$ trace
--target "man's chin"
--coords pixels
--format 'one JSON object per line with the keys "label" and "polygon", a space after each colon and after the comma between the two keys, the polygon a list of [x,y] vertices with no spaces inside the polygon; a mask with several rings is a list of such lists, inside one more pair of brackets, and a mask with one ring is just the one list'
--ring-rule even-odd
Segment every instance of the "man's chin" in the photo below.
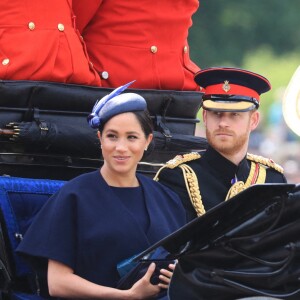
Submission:
{"label": "man's chin", "polygon": [[223,155],[231,155],[235,153],[235,151],[231,148],[227,148],[221,147],[223,148],[215,148],[216,151]]}
{"label": "man's chin", "polygon": [[231,140],[231,142],[227,141],[215,141],[212,143],[209,144],[212,145],[213,148],[219,152],[223,152],[223,151],[227,152],[227,151],[231,152],[233,149],[232,144],[233,144]]}

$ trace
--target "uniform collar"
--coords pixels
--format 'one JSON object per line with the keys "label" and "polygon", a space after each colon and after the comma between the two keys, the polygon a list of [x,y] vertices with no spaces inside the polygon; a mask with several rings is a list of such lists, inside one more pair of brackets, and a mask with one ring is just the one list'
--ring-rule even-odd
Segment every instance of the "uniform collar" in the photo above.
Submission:
{"label": "uniform collar", "polygon": [[203,155],[203,158],[205,158],[209,164],[211,168],[215,169],[215,170],[226,184],[231,184],[231,180],[235,178],[236,175],[239,181],[240,180],[245,181],[247,178],[249,174],[249,166],[246,159],[246,155],[243,159],[239,164],[238,166],[233,163],[223,156],[213,148],[209,146],[206,151]]}

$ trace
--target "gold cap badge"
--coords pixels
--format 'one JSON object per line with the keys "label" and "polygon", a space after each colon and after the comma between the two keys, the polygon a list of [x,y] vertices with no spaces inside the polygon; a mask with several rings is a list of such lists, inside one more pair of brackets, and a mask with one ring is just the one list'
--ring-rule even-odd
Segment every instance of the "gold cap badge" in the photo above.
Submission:
{"label": "gold cap badge", "polygon": [[228,92],[230,89],[231,88],[229,84],[229,81],[225,80],[223,85],[222,88],[225,92]]}

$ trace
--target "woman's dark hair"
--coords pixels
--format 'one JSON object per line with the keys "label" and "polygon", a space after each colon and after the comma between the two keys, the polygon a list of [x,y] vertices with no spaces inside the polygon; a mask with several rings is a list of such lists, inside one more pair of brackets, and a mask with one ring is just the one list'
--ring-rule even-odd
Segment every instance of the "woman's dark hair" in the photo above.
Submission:
{"label": "woman's dark hair", "polygon": [[[146,110],[144,111],[139,111],[133,112],[136,117],[138,120],[144,133],[146,138],[148,138],[149,135],[153,133],[154,129],[153,123],[149,112]],[[147,157],[153,150],[154,148],[154,136],[153,138],[147,149],[144,153],[143,158]]]}
{"label": "woman's dark hair", "polygon": [[138,120],[144,133],[146,138],[151,134],[152,134],[154,129],[153,128],[153,124],[149,113],[146,109],[145,111],[139,111],[133,112],[136,117]]}

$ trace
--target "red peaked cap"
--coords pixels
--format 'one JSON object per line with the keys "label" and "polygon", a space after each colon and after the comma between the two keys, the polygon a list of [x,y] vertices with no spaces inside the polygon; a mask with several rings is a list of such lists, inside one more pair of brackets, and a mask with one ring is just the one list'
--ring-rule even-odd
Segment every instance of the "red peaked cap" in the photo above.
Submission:
{"label": "red peaked cap", "polygon": [[195,76],[195,81],[200,87],[204,89],[203,102],[203,108],[207,110],[224,111],[248,111],[259,107],[260,95],[270,90],[271,88],[270,82],[264,77],[258,74],[245,70],[236,68],[224,67],[214,67],[200,70]]}

